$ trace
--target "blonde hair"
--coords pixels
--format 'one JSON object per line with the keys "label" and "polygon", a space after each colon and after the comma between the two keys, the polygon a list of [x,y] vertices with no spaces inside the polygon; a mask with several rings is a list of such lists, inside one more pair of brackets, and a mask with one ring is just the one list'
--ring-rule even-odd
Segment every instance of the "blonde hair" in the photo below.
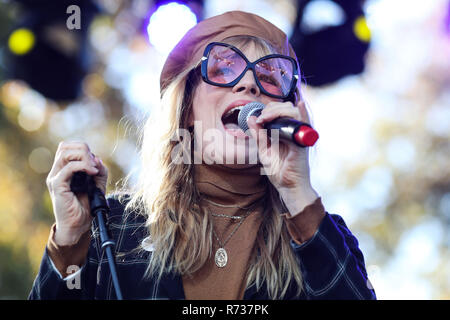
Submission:
{"label": "blonde hair", "polygon": [[[174,272],[184,275],[191,275],[202,267],[212,256],[213,241],[212,232],[212,223],[207,208],[200,206],[200,196],[193,179],[193,165],[184,163],[176,164],[172,161],[173,157],[190,150],[192,139],[183,138],[178,129],[188,127],[188,118],[192,110],[192,103],[195,87],[201,79],[198,64],[186,70],[182,70],[163,93],[160,107],[146,122],[142,132],[142,144],[140,154],[142,168],[135,187],[128,189],[129,199],[125,206],[126,211],[134,211],[146,216],[150,240],[154,249],[149,261],[146,276],[155,278],[159,282],[164,273]],[[246,276],[246,288],[255,285],[259,290],[266,283],[268,296],[272,299],[283,299],[292,280],[296,282],[298,288],[297,295],[302,291],[302,278],[299,262],[290,244],[290,236],[282,217],[282,205],[278,191],[270,184],[268,190],[268,205],[263,214],[265,218],[258,232],[249,267]],[[263,55],[274,52],[271,46],[259,38],[244,36],[239,36],[226,39],[228,43],[238,46],[243,46],[252,43],[256,46],[256,50]],[[123,180],[125,186],[130,175]],[[119,200],[123,200],[124,196],[119,196]]]}

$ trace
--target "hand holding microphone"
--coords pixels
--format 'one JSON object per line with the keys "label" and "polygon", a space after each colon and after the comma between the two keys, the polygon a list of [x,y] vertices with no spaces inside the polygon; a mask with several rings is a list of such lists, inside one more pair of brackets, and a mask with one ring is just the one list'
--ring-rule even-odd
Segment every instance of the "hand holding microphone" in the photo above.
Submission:
{"label": "hand holding microphone", "polygon": [[[291,214],[299,213],[304,203],[309,203],[312,198],[316,196],[311,185],[309,159],[309,149],[305,147],[314,145],[318,138],[318,134],[309,124],[309,117],[304,102],[299,102],[295,107],[289,102],[279,102],[273,101],[265,106],[261,103],[255,102],[250,103],[243,107],[238,117],[239,126],[256,140],[258,152],[258,160],[271,183],[277,190]],[[259,130],[261,129],[278,129],[279,136],[281,141],[288,141],[288,143],[278,143],[269,137],[271,130]]]}
{"label": "hand holding microphone", "polygon": [[91,226],[92,221],[95,216],[102,251],[106,253],[111,276],[117,300],[123,299],[116,267],[114,252],[115,242],[109,235],[107,224],[107,216],[110,210],[105,194],[108,172],[102,161],[93,154],[85,143],[65,143],[59,143],[58,149],[53,167],[47,178],[47,184],[52,200],[56,222],[56,230],[54,237],[55,244],[64,246],[76,244],[80,238]]}
{"label": "hand holding microphone", "polygon": [[80,142],[61,142],[58,147],[52,168],[47,177],[46,182],[52,202],[56,223],[55,241],[60,245],[70,245],[76,243],[83,233],[87,231],[91,226],[92,218],[90,211],[89,200],[87,194],[74,192],[71,188],[71,181],[73,176],[78,172],[84,172],[92,178],[97,186],[105,193],[108,174],[108,170],[102,163],[99,158],[95,157],[90,150],[87,144]]}
{"label": "hand holding microphone", "polygon": [[[279,130],[279,138],[286,140],[291,141],[301,147],[306,147],[313,146],[319,137],[318,133],[309,124],[287,117],[280,117],[262,125],[265,129],[269,130],[268,134],[270,135],[270,129]],[[265,105],[259,102],[251,102],[244,106],[240,112],[238,118],[238,125],[245,133],[249,128],[248,121],[251,116],[260,116],[262,111],[265,107]]]}

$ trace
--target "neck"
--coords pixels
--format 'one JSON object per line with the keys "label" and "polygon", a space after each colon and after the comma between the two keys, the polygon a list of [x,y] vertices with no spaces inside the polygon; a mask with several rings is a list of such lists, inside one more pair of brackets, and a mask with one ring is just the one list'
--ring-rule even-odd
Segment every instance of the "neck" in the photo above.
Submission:
{"label": "neck", "polygon": [[195,165],[194,170],[195,182],[198,190],[202,196],[205,204],[217,213],[234,214],[243,214],[239,208],[243,208],[252,207],[252,204],[258,203],[263,199],[267,189],[268,181],[266,176],[260,174],[260,166],[255,166],[248,168],[232,168],[217,164],[208,165],[206,164]]}

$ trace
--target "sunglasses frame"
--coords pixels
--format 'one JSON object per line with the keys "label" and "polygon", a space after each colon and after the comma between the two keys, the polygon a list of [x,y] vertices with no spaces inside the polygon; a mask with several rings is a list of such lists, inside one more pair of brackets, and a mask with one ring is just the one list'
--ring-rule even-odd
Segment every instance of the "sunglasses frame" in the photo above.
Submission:
{"label": "sunglasses frame", "polygon": [[[244,54],[240,50],[233,46],[229,44],[218,42],[212,42],[207,45],[204,51],[203,56],[201,59],[201,72],[203,80],[207,83],[211,85],[222,87],[232,87],[236,85],[243,77],[249,69],[252,70],[255,80],[258,86],[262,93],[268,96],[275,98],[282,99],[285,101],[293,99],[299,75],[298,74],[298,70],[297,61],[292,57],[279,54],[273,54],[267,55],[258,59],[251,63]],[[292,62],[293,68],[293,75],[292,73],[293,80],[290,87],[288,93],[282,96],[272,94],[265,90],[259,80],[256,74],[255,66],[260,62],[271,58],[283,58],[288,60]],[[227,47],[235,52],[244,59],[247,65],[240,75],[234,80],[230,83],[224,84],[214,82],[208,79],[207,72],[209,54],[212,48],[217,45]]]}

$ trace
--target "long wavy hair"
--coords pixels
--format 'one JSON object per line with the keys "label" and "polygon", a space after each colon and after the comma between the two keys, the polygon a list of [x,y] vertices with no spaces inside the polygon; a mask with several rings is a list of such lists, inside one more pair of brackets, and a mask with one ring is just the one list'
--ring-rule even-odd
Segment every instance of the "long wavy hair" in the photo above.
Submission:
{"label": "long wavy hair", "polygon": [[[188,118],[192,111],[193,99],[196,87],[201,79],[199,64],[185,70],[181,70],[163,93],[160,106],[151,113],[140,132],[141,149],[139,153],[142,166],[134,187],[125,187],[119,193],[119,201],[124,200],[127,193],[126,212],[135,212],[145,215],[149,234],[149,238],[154,250],[151,255],[146,273],[146,277],[152,277],[158,282],[165,273],[174,272],[184,275],[191,275],[202,267],[212,256],[213,243],[212,220],[207,209],[200,205],[200,196],[193,178],[193,164],[174,163],[173,158],[185,156],[192,151],[193,136],[186,138],[179,129],[188,129]],[[258,232],[246,277],[246,288],[255,285],[259,290],[265,282],[268,296],[272,299],[283,299],[292,280],[297,284],[299,296],[303,289],[300,265],[290,244],[290,236],[282,217],[283,207],[277,190],[270,184],[268,188],[267,205],[263,214],[264,219]],[[276,53],[272,46],[264,40],[248,36],[234,36],[223,41],[243,49],[252,42],[261,55]],[[121,181],[126,186],[131,177],[131,173]]]}

